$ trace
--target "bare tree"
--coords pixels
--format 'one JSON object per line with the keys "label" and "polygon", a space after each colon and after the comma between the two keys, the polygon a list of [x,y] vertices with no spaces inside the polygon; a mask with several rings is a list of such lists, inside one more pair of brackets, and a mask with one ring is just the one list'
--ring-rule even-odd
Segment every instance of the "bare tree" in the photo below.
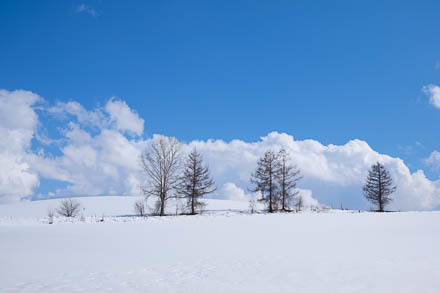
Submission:
{"label": "bare tree", "polygon": [[48,221],[49,224],[53,224],[54,220],[54,215],[55,213],[53,209],[51,208],[50,207],[47,211]]}
{"label": "bare tree", "polygon": [[214,186],[215,182],[210,175],[208,166],[204,166],[202,156],[195,147],[188,155],[186,159],[182,178],[181,176],[181,181],[178,187],[178,196],[187,200],[187,208],[190,214],[194,215],[202,210],[205,205],[205,203],[201,201],[202,197],[208,194],[215,192],[217,190]]}
{"label": "bare tree", "polygon": [[139,200],[135,202],[134,207],[135,212],[141,216],[144,216],[145,214],[145,207],[144,200]]}
{"label": "bare tree", "polygon": [[393,184],[392,178],[389,173],[386,169],[381,163],[378,162],[372,166],[367,177],[366,182],[363,188],[363,193],[367,200],[368,200],[377,206],[377,211],[384,212],[384,207],[392,201],[391,194],[395,192],[396,188]]}
{"label": "bare tree", "polygon": [[175,138],[160,137],[158,140],[154,140],[149,148],[146,149],[141,156],[141,166],[147,177],[147,184],[141,188],[146,198],[152,196],[156,198],[155,208],[155,212],[161,216],[165,216],[165,210],[167,201],[174,196],[173,191],[179,183],[179,173],[181,166],[181,146],[177,139]]}
{"label": "bare tree", "polygon": [[278,206],[277,189],[276,180],[278,169],[277,167],[278,157],[276,153],[270,150],[265,152],[264,156],[258,160],[256,169],[251,175],[251,183],[255,185],[255,187],[249,191],[256,192],[261,192],[262,198],[259,200],[262,201],[266,204],[267,210],[270,214],[276,211]]}
{"label": "bare tree", "polygon": [[249,210],[251,214],[255,213],[256,211],[256,201],[255,197],[253,197],[249,199]]}
{"label": "bare tree", "polygon": [[297,183],[303,177],[299,177],[300,171],[296,166],[291,164],[289,154],[283,147],[278,154],[278,158],[277,165],[278,171],[276,172],[276,176],[279,187],[279,197],[282,211],[291,211],[290,207],[292,206],[293,202],[293,198],[299,194],[299,191],[296,189]]}
{"label": "bare tree", "polygon": [[57,213],[62,216],[69,217],[74,217],[80,212],[81,206],[80,202],[78,200],[70,198],[68,198],[61,201],[60,205],[57,210]]}
{"label": "bare tree", "polygon": [[298,196],[296,200],[295,207],[296,208],[296,212],[297,212],[301,211],[304,204],[303,205],[303,201],[302,196]]}

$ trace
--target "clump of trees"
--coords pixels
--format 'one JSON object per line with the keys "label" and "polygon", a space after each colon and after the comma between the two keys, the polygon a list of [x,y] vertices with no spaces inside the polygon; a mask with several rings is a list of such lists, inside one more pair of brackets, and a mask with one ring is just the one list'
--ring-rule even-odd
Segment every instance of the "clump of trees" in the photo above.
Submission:
{"label": "clump of trees", "polygon": [[255,187],[250,191],[257,192],[261,194],[260,202],[264,202],[266,207],[267,212],[272,213],[278,211],[291,212],[294,204],[294,199],[299,193],[297,189],[297,183],[301,178],[299,169],[291,163],[290,155],[283,147],[278,153],[271,150],[266,151],[263,157],[260,158],[257,163],[257,167],[251,175],[251,182]]}
{"label": "clump of trees", "polygon": [[[141,188],[147,200],[152,197],[154,201],[153,213],[160,216],[165,216],[168,200],[185,200],[184,214],[194,215],[202,212],[205,205],[202,198],[216,191],[215,183],[209,172],[209,167],[203,163],[203,158],[200,152],[195,148],[185,155],[180,144],[176,138],[168,137],[161,137],[152,141],[151,145],[142,153],[140,160],[141,166],[147,178],[146,184]],[[252,214],[256,211],[256,201],[264,203],[266,212],[272,213],[280,211],[284,212],[301,211],[304,205],[304,201],[297,188],[298,181],[302,179],[299,168],[292,163],[291,155],[282,147],[278,152],[271,150],[266,151],[262,157],[258,159],[256,169],[252,172],[250,181],[253,186],[250,191],[257,193],[257,197],[249,202],[249,209]],[[378,162],[371,167],[363,189],[364,196],[377,207],[377,211],[381,212],[385,211],[385,207],[392,201],[391,194],[395,192],[396,188],[389,173],[383,165]],[[72,216],[79,212],[79,207],[69,199],[62,202],[62,206],[57,212],[63,215]],[[145,203],[140,201],[135,203],[134,210],[141,216],[145,214]],[[178,205],[176,201],[176,215]]]}
{"label": "clump of trees", "polygon": [[209,168],[203,164],[203,159],[200,153],[194,148],[184,159],[181,145],[176,138],[161,137],[157,140],[154,140],[141,156],[141,165],[144,172],[147,176],[147,184],[141,188],[147,200],[151,197],[155,200],[154,214],[161,216],[165,216],[167,202],[171,199],[185,199],[187,212],[189,214],[194,215],[200,212],[205,205],[201,199],[205,196],[215,191],[214,182],[209,173]]}
{"label": "clump of trees", "polygon": [[377,162],[376,164],[372,165],[370,169],[364,186],[363,187],[363,191],[365,198],[376,206],[378,212],[384,212],[385,206],[389,204],[392,201],[391,194],[396,191],[396,186],[394,186],[393,181],[387,169],[381,163]]}
{"label": "clump of trees", "polygon": [[[70,217],[74,217],[78,215],[81,209],[81,204],[78,200],[70,198],[68,198],[62,200],[59,207],[58,207],[56,211],[61,216]],[[52,217],[53,219],[53,215],[52,213]]]}

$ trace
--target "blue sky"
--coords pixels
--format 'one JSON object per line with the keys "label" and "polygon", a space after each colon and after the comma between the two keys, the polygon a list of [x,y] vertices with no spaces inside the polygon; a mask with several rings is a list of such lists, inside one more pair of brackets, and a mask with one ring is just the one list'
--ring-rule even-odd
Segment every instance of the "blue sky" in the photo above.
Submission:
{"label": "blue sky", "polygon": [[145,120],[145,137],[158,133],[175,136],[184,141],[213,138],[254,141],[272,131],[286,132],[298,139],[314,139],[326,144],[343,144],[354,138],[365,140],[375,151],[404,159],[411,170],[422,168],[430,179],[438,179],[438,172],[423,165],[423,159],[439,147],[438,127],[440,120],[440,110],[432,106],[421,89],[428,84],[440,84],[440,1],[430,1],[294,1],[0,1],[0,88],[9,90],[24,89],[39,94],[49,103],[76,100],[88,109],[103,105],[113,96],[122,99]]}

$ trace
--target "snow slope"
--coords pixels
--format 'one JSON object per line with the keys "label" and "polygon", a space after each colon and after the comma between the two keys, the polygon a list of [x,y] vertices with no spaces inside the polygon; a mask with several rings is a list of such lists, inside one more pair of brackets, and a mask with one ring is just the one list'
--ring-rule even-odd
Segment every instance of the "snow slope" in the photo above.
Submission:
{"label": "snow slope", "polygon": [[[414,212],[377,214],[330,211],[323,213],[306,212],[297,214],[245,214],[237,210],[247,208],[247,203],[210,200],[208,208],[212,211],[205,215],[158,218],[140,218],[132,216],[132,204],[136,198],[101,197],[80,199],[86,207],[86,221],[59,221],[49,226],[44,218],[48,204],[57,206],[53,200],[0,206],[0,292],[250,292],[438,292],[440,283],[440,212]],[[109,215],[104,222],[95,221],[103,213]]]}

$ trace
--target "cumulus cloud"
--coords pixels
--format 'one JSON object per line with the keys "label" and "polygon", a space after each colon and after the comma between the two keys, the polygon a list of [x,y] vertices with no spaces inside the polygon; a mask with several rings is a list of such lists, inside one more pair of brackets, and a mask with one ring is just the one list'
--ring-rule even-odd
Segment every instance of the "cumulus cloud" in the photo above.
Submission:
{"label": "cumulus cloud", "polygon": [[319,206],[319,202],[313,197],[312,192],[311,190],[305,189],[299,189],[300,193],[299,194],[301,197],[303,202],[303,206],[308,207],[314,207]]}
{"label": "cumulus cloud", "polygon": [[437,108],[440,108],[440,86],[430,84],[430,85],[425,86],[423,87],[423,91],[428,95],[430,100],[429,100],[431,104]]}
{"label": "cumulus cloud", "polygon": [[82,105],[75,101],[65,102],[59,102],[54,106],[48,108],[47,111],[60,119],[70,120],[74,117],[76,122],[83,127],[89,127],[93,129],[113,129],[124,132],[130,135],[142,135],[144,128],[144,120],[138,116],[136,112],[128,107],[128,105],[123,101],[110,98],[104,108],[98,107],[93,110],[86,110]]}
{"label": "cumulus cloud", "polygon": [[[59,123],[60,134],[62,143],[56,145],[57,153],[33,150],[31,144],[39,125],[44,128],[35,110],[35,104],[43,101],[39,96],[29,92],[19,91],[12,92],[0,91],[0,134],[8,139],[0,141],[0,200],[20,199],[32,195],[39,182],[39,178],[59,180],[68,184],[66,188],[51,191],[53,195],[138,195],[140,186],[144,179],[138,164],[138,157],[143,149],[160,136],[156,135],[147,139],[143,139],[144,120],[123,101],[111,99],[102,107],[87,109],[77,102],[59,102],[52,106],[46,106],[43,111],[56,118]],[[234,140],[228,142],[221,140],[193,141],[182,145],[186,151],[196,147],[203,155],[218,186],[218,191],[212,197],[239,200],[247,200],[252,195],[247,191],[250,186],[249,179],[258,159],[268,149],[277,150],[282,147],[289,151],[295,164],[300,168],[304,178],[298,183],[304,199],[312,205],[320,203],[339,207],[341,203],[348,208],[368,208],[369,204],[363,197],[361,189],[369,168],[377,161],[383,163],[390,171],[397,186],[397,190],[391,208],[404,210],[419,209],[432,209],[440,205],[440,182],[428,180],[422,170],[412,173],[401,159],[377,153],[364,141],[352,140],[343,145],[324,145],[315,140],[295,140],[293,136],[283,133],[273,132],[257,141],[249,142]],[[436,154],[426,160],[435,162],[440,155]]]}
{"label": "cumulus cloud", "polygon": [[116,124],[116,129],[119,130],[128,132],[130,134],[141,135],[144,130],[144,120],[140,118],[136,112],[129,108],[127,104],[123,101],[119,101],[112,99],[106,103],[105,109],[110,116],[111,121]]}
{"label": "cumulus cloud", "polygon": [[440,170],[440,152],[436,151],[433,151],[428,158],[425,159],[424,162],[426,165],[431,167],[436,170]]}
{"label": "cumulus cloud", "polygon": [[25,196],[31,195],[34,188],[39,185],[38,175],[30,169],[29,160],[31,142],[38,124],[38,117],[32,106],[43,100],[37,95],[27,91],[12,91],[0,90],[0,189],[0,202],[15,201]]}
{"label": "cumulus cloud", "polygon": [[59,150],[62,155],[55,157],[36,157],[33,162],[34,168],[44,177],[63,181],[69,183],[67,189],[57,190],[54,195],[139,195],[140,175],[138,160],[141,151],[145,146],[146,141],[127,137],[123,132],[128,132],[141,135],[143,131],[143,119],[139,118],[137,114],[129,109],[125,102],[115,101],[111,98],[104,109],[97,108],[89,112],[75,102],[59,103],[54,107],[50,108],[49,112],[63,115],[71,115],[76,119],[68,122],[67,127],[63,129],[64,143]]}
{"label": "cumulus cloud", "polygon": [[143,131],[143,120],[123,102],[111,98],[103,108],[97,107],[91,110],[87,110],[80,104],[74,101],[60,103],[41,109],[57,119],[59,123],[58,128],[61,136],[60,143],[56,145],[60,154],[56,156],[42,149],[32,150],[32,139],[41,139],[37,132],[38,126],[44,127],[35,110],[35,104],[45,102],[42,98],[35,94],[25,91],[18,91],[10,92],[3,90],[0,93],[0,134],[2,138],[0,142],[0,202],[9,202],[27,198],[33,195],[35,188],[39,186],[40,178],[55,179],[67,183],[67,188],[53,191],[49,195],[63,196],[76,195],[102,195],[106,194],[133,195],[139,195],[140,175],[138,164],[138,157],[146,142],[141,139],[135,139],[132,135],[141,135]]}
{"label": "cumulus cloud", "polygon": [[347,207],[354,208],[368,208],[369,204],[363,199],[362,187],[369,168],[377,161],[383,163],[390,171],[398,188],[391,208],[406,210],[411,209],[431,209],[440,204],[440,182],[428,180],[422,171],[411,172],[401,159],[377,153],[366,142],[359,140],[352,140],[343,145],[331,145],[326,146],[314,140],[307,140],[297,141],[289,134],[273,132],[257,142],[248,143],[238,140],[234,140],[228,143],[221,140],[195,141],[190,143],[190,147],[194,146],[201,151],[211,167],[212,173],[220,185],[231,181],[240,188],[245,189],[249,186],[249,176],[255,165],[258,158],[268,149],[276,150],[283,147],[290,152],[294,161],[301,170],[304,179],[299,183],[299,187],[313,191],[313,196],[321,203],[338,206],[342,203]]}
{"label": "cumulus cloud", "polygon": [[250,199],[251,195],[246,194],[244,190],[233,183],[229,182],[223,184],[219,191],[214,195],[214,198],[224,199],[240,201],[245,201]]}

